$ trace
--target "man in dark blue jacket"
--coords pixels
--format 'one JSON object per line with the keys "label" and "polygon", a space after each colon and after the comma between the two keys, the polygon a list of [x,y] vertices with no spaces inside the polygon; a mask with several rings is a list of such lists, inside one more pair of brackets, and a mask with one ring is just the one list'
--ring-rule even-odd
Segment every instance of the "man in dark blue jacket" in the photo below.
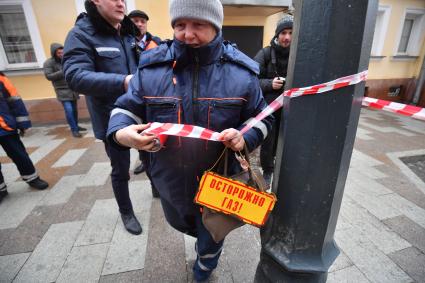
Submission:
{"label": "man in dark blue jacket", "polygon": [[[223,241],[216,243],[204,226],[201,219],[200,207],[193,202],[203,172],[212,167],[225,146],[235,151],[242,150],[245,144],[253,151],[265,138],[271,126],[272,117],[268,117],[242,135],[240,130],[249,119],[257,115],[266,105],[262,95],[257,76],[259,70],[258,64],[223,40],[221,31],[223,19],[223,8],[220,0],[170,0],[170,12],[175,39],[143,53],[137,72],[131,81],[128,92],[117,100],[116,107],[112,112],[107,136],[109,141],[119,148],[124,149],[132,147],[142,150],[151,150],[154,144],[138,133],[147,127],[140,122],[165,122],[198,125],[219,132],[223,143],[180,137],[168,137],[164,148],[150,155],[149,169],[154,183],[159,192],[165,216],[170,225],[182,232],[198,238],[195,248],[198,256],[193,268],[195,280],[200,281],[206,280],[217,265],[222,249]],[[234,174],[242,170],[233,153],[229,155],[229,174]]]}
{"label": "man in dark blue jacket", "polygon": [[[40,190],[44,190],[48,187],[48,183],[41,179],[38,174],[18,134],[19,133],[22,137],[26,130],[31,127],[31,122],[25,106],[16,89],[5,75],[0,71],[0,144],[8,156],[10,157],[17,167],[23,180],[27,182],[30,186]],[[8,195],[7,187],[1,171],[1,162],[0,164],[0,201]]]}
{"label": "man in dark blue jacket", "polygon": [[137,32],[137,28],[125,14],[125,0],[85,0],[85,6],[87,13],[80,14],[73,29],[69,32],[65,44],[63,62],[65,77],[70,87],[74,90],[86,95],[89,111],[92,121],[95,137],[105,142],[105,149],[110,159],[112,168],[111,178],[113,189],[125,227],[131,234],[139,234],[143,231],[134,213],[129,194],[128,182],[129,178],[130,154],[129,150],[121,152],[110,146],[104,141],[110,113],[117,98],[125,92],[132,73],[137,69],[135,36]]}

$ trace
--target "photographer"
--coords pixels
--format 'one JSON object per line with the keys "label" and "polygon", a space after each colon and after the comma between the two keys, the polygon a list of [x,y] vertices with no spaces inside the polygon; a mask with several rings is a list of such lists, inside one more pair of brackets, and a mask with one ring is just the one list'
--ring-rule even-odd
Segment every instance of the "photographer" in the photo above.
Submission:
{"label": "photographer", "polygon": [[[287,75],[287,71],[293,24],[293,16],[287,15],[278,22],[275,32],[275,36],[271,40],[270,45],[260,50],[255,57],[254,60],[258,62],[260,66],[260,84],[265,100],[269,104],[279,96],[284,90],[285,79]],[[266,182],[270,185],[272,176],[274,169],[274,163],[281,118],[281,112],[277,111],[273,114],[275,117],[275,122],[270,133],[267,137],[261,148],[260,155],[260,160]]]}

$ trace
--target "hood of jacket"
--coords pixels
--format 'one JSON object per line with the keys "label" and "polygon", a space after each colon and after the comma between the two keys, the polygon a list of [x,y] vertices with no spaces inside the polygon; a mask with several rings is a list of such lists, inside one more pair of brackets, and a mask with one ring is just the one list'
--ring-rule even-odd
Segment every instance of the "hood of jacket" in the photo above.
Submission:
{"label": "hood of jacket", "polygon": [[56,54],[56,50],[62,48],[62,49],[64,48],[62,44],[57,43],[53,43],[50,45],[50,49],[51,57],[55,59],[55,60],[59,60],[60,62],[60,59],[56,57],[55,52]]}
{"label": "hood of jacket", "polygon": [[[88,13],[81,13],[77,18],[76,23],[77,25],[85,21],[81,19],[88,18],[93,26],[93,28],[88,30],[87,31],[93,34],[97,32],[102,34],[113,35],[117,35],[117,30],[104,19],[99,13],[95,5],[92,1],[86,0],[85,3],[85,8]],[[131,20],[128,16],[125,16],[121,24],[120,33],[126,35],[139,36],[140,32],[135,24]]]}

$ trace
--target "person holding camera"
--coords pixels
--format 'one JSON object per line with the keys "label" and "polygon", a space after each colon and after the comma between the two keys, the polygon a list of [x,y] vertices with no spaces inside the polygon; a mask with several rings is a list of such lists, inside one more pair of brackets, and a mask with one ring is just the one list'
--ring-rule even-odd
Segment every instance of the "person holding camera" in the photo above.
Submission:
{"label": "person holding camera", "polygon": [[[269,104],[277,98],[284,90],[285,81],[287,74],[290,47],[292,36],[293,16],[287,15],[280,20],[277,25],[274,36],[271,41],[270,45],[260,50],[253,59],[260,64],[260,75],[259,73],[260,84],[265,100]],[[275,118],[272,129],[261,147],[260,156],[260,162],[266,182],[270,185],[274,167],[278,136],[280,127],[281,115],[281,111],[277,111],[273,114]]]}

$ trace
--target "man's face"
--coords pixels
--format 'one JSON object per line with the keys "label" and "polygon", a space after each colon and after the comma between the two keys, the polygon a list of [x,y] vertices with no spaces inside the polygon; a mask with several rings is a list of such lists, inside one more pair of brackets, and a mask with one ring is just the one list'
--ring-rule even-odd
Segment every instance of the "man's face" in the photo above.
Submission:
{"label": "man's face", "polygon": [[292,35],[292,29],[285,29],[281,31],[278,36],[278,41],[279,45],[285,48],[289,47],[291,43]]}
{"label": "man's face", "polygon": [[147,31],[147,20],[145,18],[139,17],[132,17],[131,19],[136,26],[137,26],[141,33],[141,36],[145,35]]}
{"label": "man's face", "polygon": [[63,48],[60,48],[55,51],[55,56],[60,59],[62,59],[63,55],[64,51],[63,53]]}
{"label": "man's face", "polygon": [[98,11],[103,18],[109,23],[115,27],[118,24],[124,19],[125,11],[125,0],[92,0],[92,1],[96,6]]}
{"label": "man's face", "polygon": [[175,22],[174,29],[174,35],[176,39],[194,48],[198,48],[207,44],[213,40],[216,36],[217,32],[213,25],[207,21],[192,19],[180,19]]}

